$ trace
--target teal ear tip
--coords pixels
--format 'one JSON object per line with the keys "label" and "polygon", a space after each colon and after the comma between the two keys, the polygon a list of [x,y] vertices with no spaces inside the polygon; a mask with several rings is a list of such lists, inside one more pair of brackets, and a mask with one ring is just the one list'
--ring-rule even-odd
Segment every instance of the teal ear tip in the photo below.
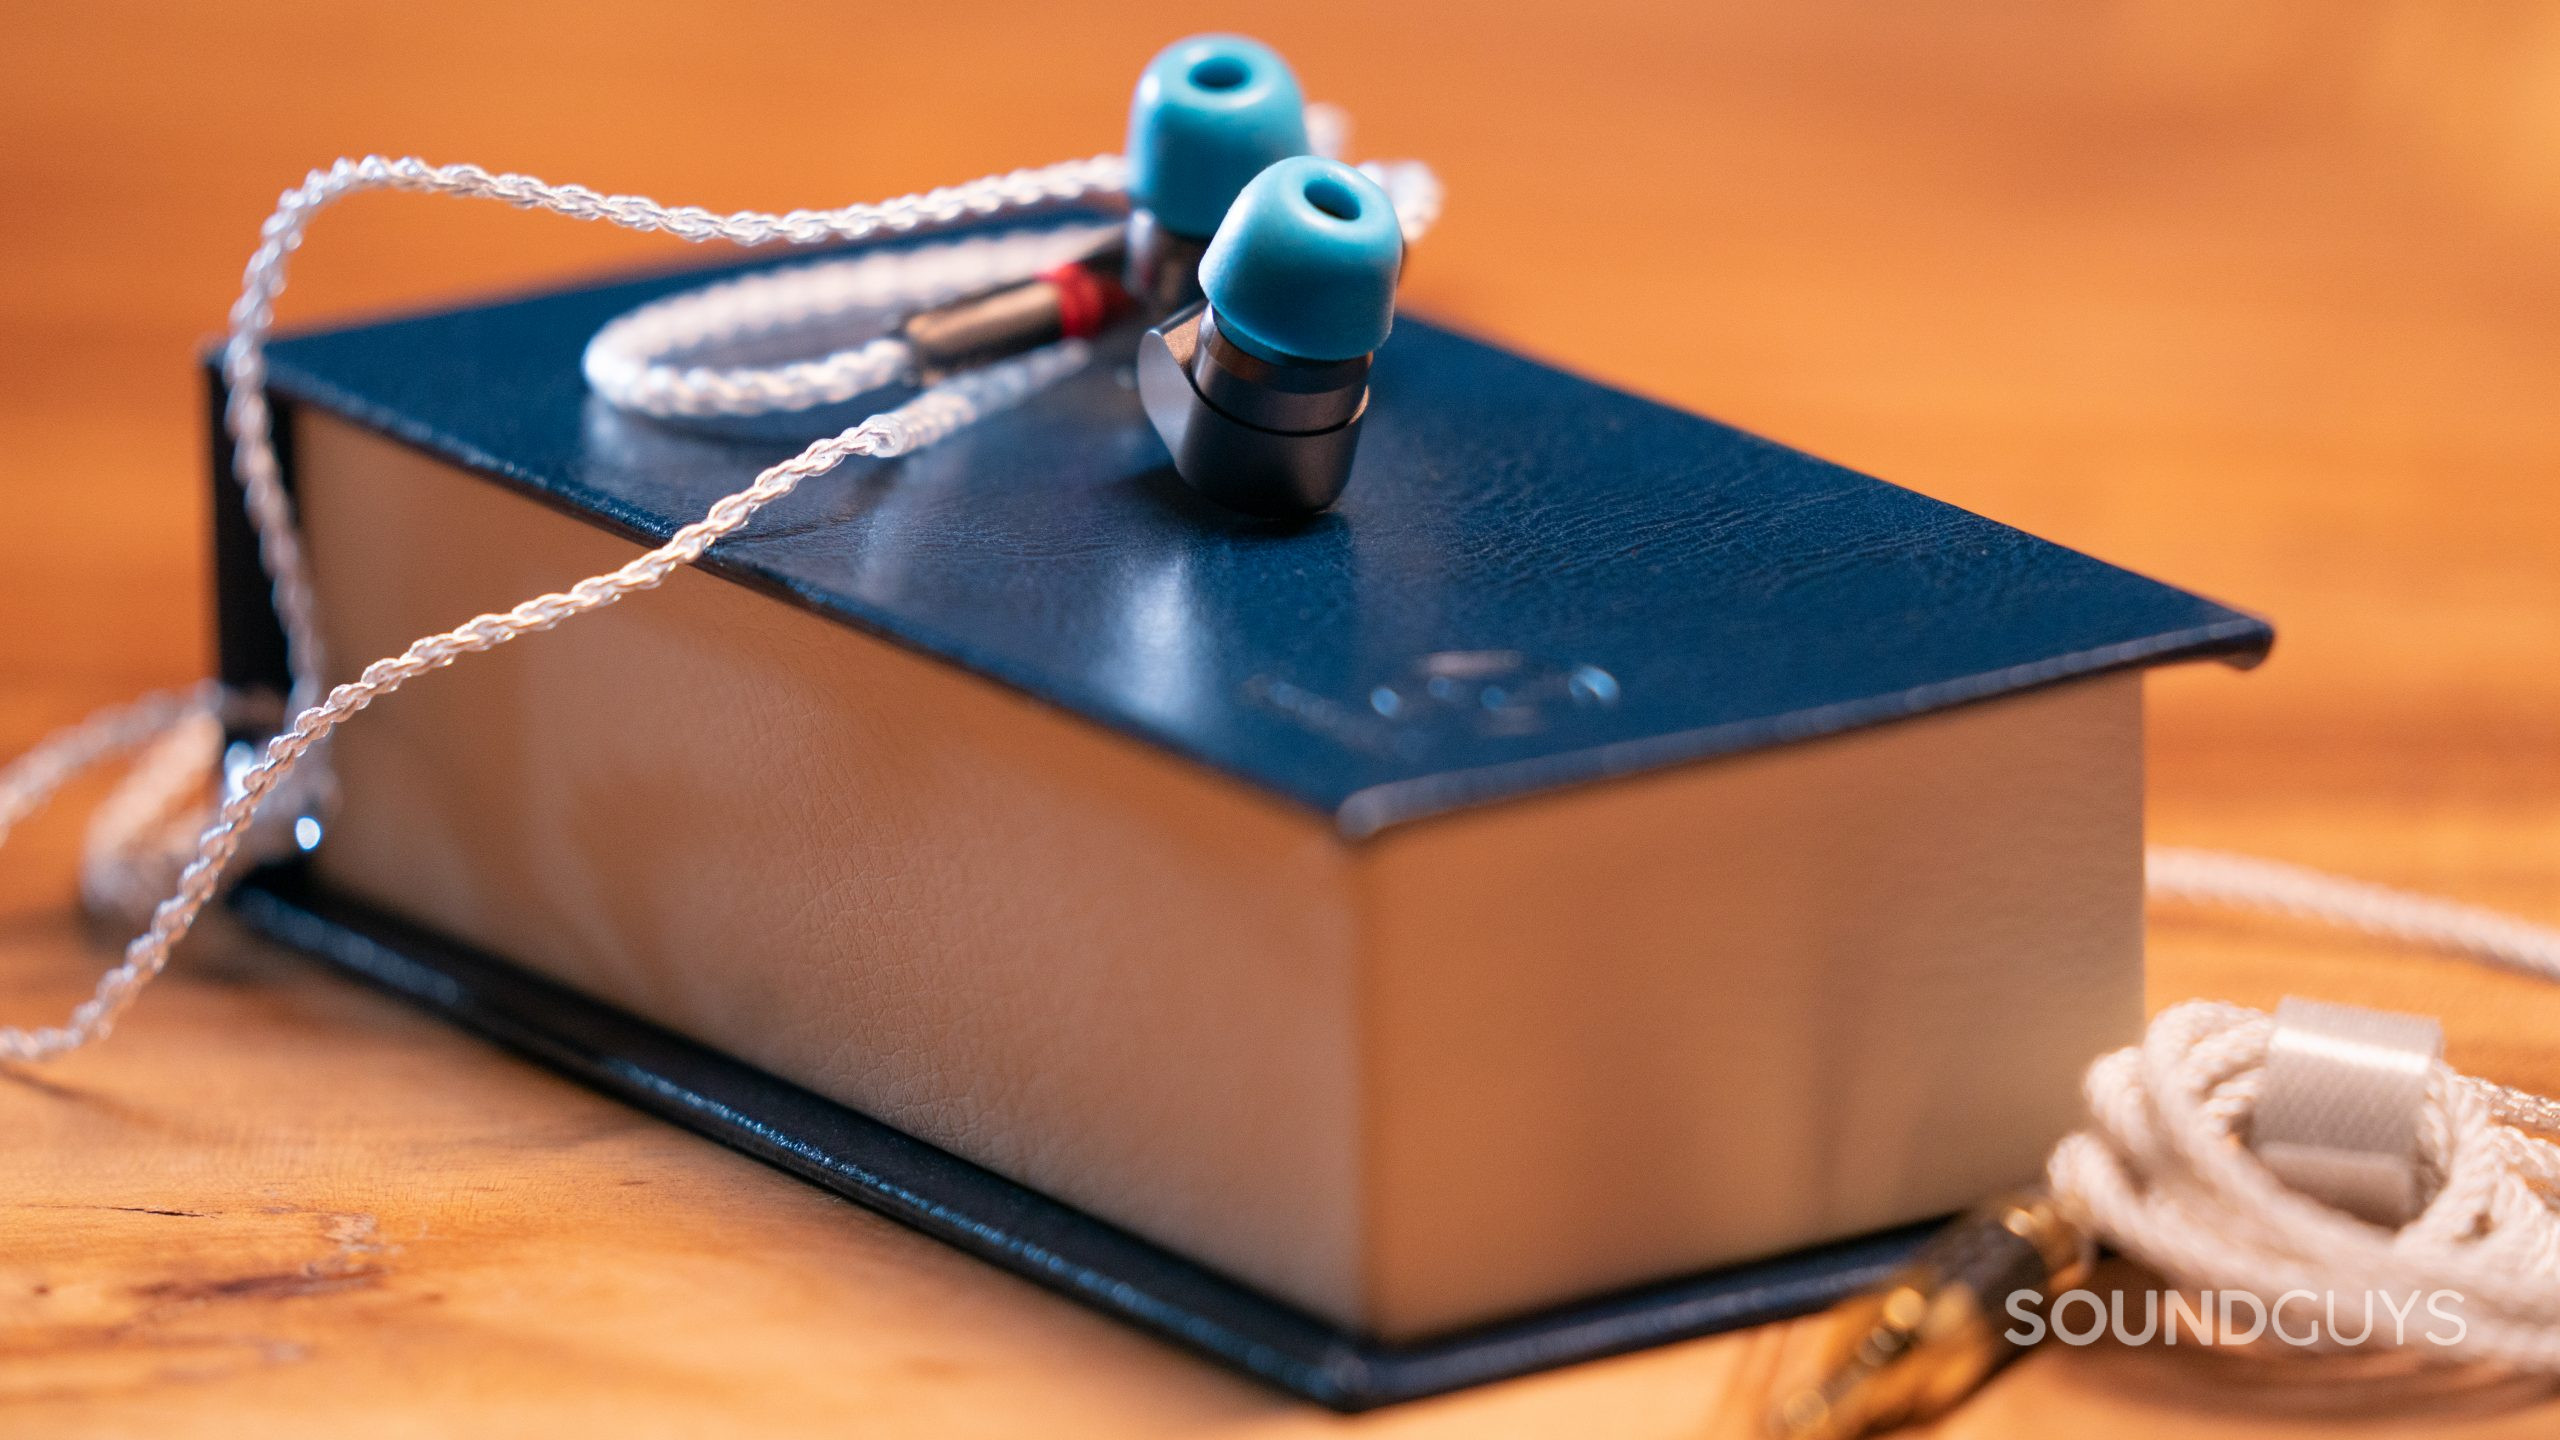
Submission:
{"label": "teal ear tip", "polygon": [[1389,334],[1404,244],[1391,200],[1372,179],[1337,161],[1302,155],[1270,165],[1243,188],[1202,258],[1200,279],[1221,334],[1266,359],[1332,362],[1374,352]]}
{"label": "teal ear tip", "polygon": [[1239,36],[1210,34],[1179,41],[1158,54],[1143,71],[1133,100],[1127,149],[1132,199],[1170,232],[1199,239],[1213,233],[1238,191],[1268,164],[1308,150],[1303,97],[1296,77],[1277,53],[1261,43]]}

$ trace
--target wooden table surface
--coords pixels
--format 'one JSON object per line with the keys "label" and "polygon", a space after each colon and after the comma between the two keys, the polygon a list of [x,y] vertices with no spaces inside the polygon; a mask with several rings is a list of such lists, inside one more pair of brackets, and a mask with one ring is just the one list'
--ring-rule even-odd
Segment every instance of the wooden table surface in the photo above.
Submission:
{"label": "wooden table surface", "polygon": [[[2560,920],[2560,8],[2545,4],[1823,4],[1250,6],[1220,16],[1291,53],[1313,93],[1354,107],[1364,153],[1417,153],[1443,168],[1453,202],[1415,269],[1409,303],[1608,379],[1733,421],[2277,618],[2284,639],[2262,672],[2175,671],[2155,680],[2151,793],[2157,837],[2277,855]],[[205,935],[103,1050],[0,1078],[0,1431],[14,1435],[630,1435],[1742,1435],[1813,1339],[1801,1324],[1682,1345],[1348,1421],[1291,1403],[237,936]],[[513,0],[398,7],[297,0],[255,7],[122,4],[25,9],[0,50],[0,534],[0,754],[110,699],[195,676],[205,666],[204,487],[191,345],[216,326],[273,193],[340,151],[416,152],[726,206],[828,204],[1116,146],[1128,80],[1151,49],[1200,23],[1176,6],[624,4],[587,13]],[[2560,1410],[2533,1384],[2330,1387],[2184,1351],[2097,1349],[2034,1355],[1943,1428],[1946,1434],[2550,1434]],[[2276,925],[2170,913],[2155,925],[2153,997],[2320,995],[2445,1014],[2457,1064],[2560,1091],[2560,990]],[[285,310],[308,319],[664,256],[665,247],[550,219],[407,198],[364,201],[320,222]],[[0,1013],[55,1020],[110,955],[68,911],[77,815],[37,822],[0,861]]]}

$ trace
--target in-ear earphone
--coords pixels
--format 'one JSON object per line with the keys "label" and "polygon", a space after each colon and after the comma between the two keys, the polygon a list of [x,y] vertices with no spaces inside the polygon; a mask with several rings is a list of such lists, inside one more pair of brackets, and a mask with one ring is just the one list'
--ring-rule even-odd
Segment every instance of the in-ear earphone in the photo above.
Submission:
{"label": "in-ear earphone", "polygon": [[1061,339],[1090,338],[1134,306],[1147,319],[1163,317],[1200,298],[1199,269],[1208,243],[1244,186],[1271,164],[1309,151],[1304,97],[1293,71],[1271,47],[1241,36],[1207,33],[1170,44],[1145,66],[1133,95],[1127,139],[1131,211],[1124,233],[1087,255],[1010,286],[937,305],[908,317],[899,330],[926,377],[951,373]]}
{"label": "in-ear earphone", "polygon": [[1212,34],[1185,39],[1165,48],[1144,68],[1133,97],[1127,143],[1131,206],[1125,286],[1149,319],[1166,316],[1200,298],[1198,271],[1206,248],[1245,186],[1272,164],[1310,151],[1303,94],[1291,68],[1270,47],[1240,36]]}
{"label": "in-ear earphone", "polygon": [[1237,510],[1272,517],[1309,516],[1330,506],[1348,482],[1367,401],[1371,357],[1390,332],[1403,253],[1403,233],[1389,195],[1360,171],[1331,160],[1303,155],[1268,166],[1239,193],[1201,259],[1203,299],[1150,330],[1141,342],[1137,367],[1141,399],[1182,480],[1206,497]]}
{"label": "in-ear earphone", "polygon": [[[922,311],[901,330],[928,375],[979,363],[1040,343],[1091,334],[1132,302],[1147,317],[1169,317],[1142,340],[1138,368],[1144,406],[1186,484],[1229,508],[1274,517],[1310,515],[1330,506],[1348,481],[1366,402],[1370,357],[1389,332],[1403,251],[1402,221],[1391,198],[1369,175],[1309,154],[1304,98],[1293,72],[1270,47],[1238,36],[1204,34],[1169,45],[1146,66],[1133,96],[1127,149],[1131,213],[1121,242],[1016,286]],[[1107,281],[1117,257],[1120,286]]]}

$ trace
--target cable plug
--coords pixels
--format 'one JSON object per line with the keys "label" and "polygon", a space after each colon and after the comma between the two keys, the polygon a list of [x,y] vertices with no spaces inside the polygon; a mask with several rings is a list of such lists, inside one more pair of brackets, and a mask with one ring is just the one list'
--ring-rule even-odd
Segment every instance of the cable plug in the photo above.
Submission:
{"label": "cable plug", "polygon": [[1842,1303],[1831,1312],[1834,1328],[1821,1379],[1783,1398],[1771,1416],[1770,1431],[1781,1440],[1842,1440],[1937,1416],[1959,1403],[2024,1348],[2009,1338],[2004,1315],[2013,1295],[2030,1290],[2042,1302],[2085,1281],[2094,1266],[2094,1245],[2088,1233],[2063,1216],[2051,1195],[2034,1189],[2001,1196],[1954,1221],[1930,1239],[1909,1264],[1879,1287]]}

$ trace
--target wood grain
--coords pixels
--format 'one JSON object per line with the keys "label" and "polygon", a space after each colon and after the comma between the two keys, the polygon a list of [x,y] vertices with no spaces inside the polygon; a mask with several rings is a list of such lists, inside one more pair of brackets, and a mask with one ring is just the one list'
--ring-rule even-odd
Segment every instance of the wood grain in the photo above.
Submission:
{"label": "wood grain", "polygon": [[[2154,685],[2152,813],[2160,837],[2278,854],[2560,920],[2560,165],[2560,10],[2539,4],[1820,4],[1782,6],[1237,5],[1217,20],[1279,43],[1318,94],[1355,107],[1364,151],[1430,156],[1453,185],[1451,217],[1416,265],[1411,303],[1589,372],[1743,424],[2277,618],[2285,639],[2261,673],[2174,672]],[[1346,1422],[1291,1404],[250,943],[207,936],[104,1051],[0,1082],[0,1428],[22,1435],[698,1433],[1741,1435],[1813,1341],[1798,1325],[1670,1348]],[[0,488],[13,544],[0,576],[0,752],[100,703],[203,667],[202,465],[189,347],[215,327],[273,193],[342,150],[418,151],[728,206],[863,198],[1115,144],[1129,73],[1155,45],[1202,23],[1182,7],[620,5],[610,10],[459,0],[429,9],[295,0],[259,7],[131,4],[24,9],[0,58]],[[2310,1384],[2181,1351],[2040,1352],[1943,1427],[1944,1434],[2548,1434],[2560,1415],[2544,1389],[2499,1382]],[[2154,999],[2310,993],[2445,1014],[2458,1064],[2560,1091],[2560,992],[2259,922],[2164,915],[2154,937]],[[297,274],[293,316],[410,304],[664,253],[641,241],[513,214],[393,198],[324,219]],[[65,917],[75,820],[41,820],[0,863],[0,1001],[11,1019],[53,1018],[109,954]]]}

